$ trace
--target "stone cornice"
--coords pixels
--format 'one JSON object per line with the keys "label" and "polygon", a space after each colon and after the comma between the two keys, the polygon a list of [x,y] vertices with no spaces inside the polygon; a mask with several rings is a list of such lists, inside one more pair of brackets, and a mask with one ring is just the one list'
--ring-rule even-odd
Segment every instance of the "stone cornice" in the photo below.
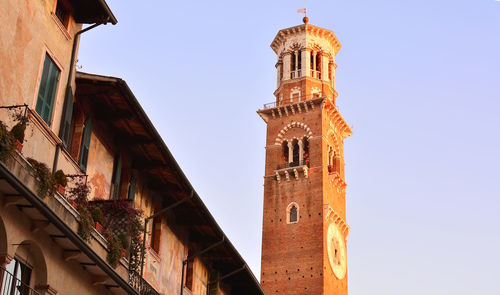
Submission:
{"label": "stone cornice", "polygon": [[343,178],[341,176],[338,172],[334,172],[329,175],[330,177],[330,181],[336,188],[338,192],[345,192],[347,185]]}
{"label": "stone cornice", "polygon": [[331,208],[329,204],[325,204],[324,207],[324,219],[326,223],[329,220],[337,225],[343,234],[345,239],[347,239],[349,232],[350,227],[347,224],[343,218],[335,211]]}
{"label": "stone cornice", "polygon": [[336,130],[334,131],[338,131],[342,136],[344,138],[348,137],[352,135],[352,131],[350,127],[340,113],[332,99],[325,99],[324,106],[325,110],[329,116],[330,117],[330,121]]}
{"label": "stone cornice", "polygon": [[335,51],[335,55],[340,49],[341,45],[339,41],[333,32],[333,31],[316,26],[308,24],[304,24],[296,26],[280,30],[275,37],[271,43],[271,47],[276,54],[278,53],[278,49],[285,39],[292,35],[299,33],[304,33],[313,35],[318,37],[327,39],[332,45]]}

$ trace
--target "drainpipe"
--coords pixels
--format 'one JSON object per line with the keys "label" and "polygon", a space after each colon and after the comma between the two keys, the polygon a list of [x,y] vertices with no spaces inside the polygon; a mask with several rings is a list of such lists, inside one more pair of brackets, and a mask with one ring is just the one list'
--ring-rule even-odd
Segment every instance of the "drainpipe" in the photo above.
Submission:
{"label": "drainpipe", "polygon": [[[68,107],[68,96],[72,95],[72,91],[71,82],[72,82],[75,63],[76,56],[76,52],[79,40],[81,34],[90,30],[102,24],[106,24],[109,20],[109,18],[105,20],[94,24],[77,32],[74,37],[72,50],[68,77],[62,113],[59,131],[59,138],[62,139],[64,132],[64,125],[66,113]],[[55,153],[52,172],[55,173],[58,163],[59,153],[62,143],[57,143]]]}
{"label": "drainpipe", "polygon": [[183,261],[182,266],[181,286],[181,290],[180,295],[183,295],[184,285],[184,278],[185,270],[184,270],[189,260],[191,260],[205,253],[219,245],[225,242],[225,236],[223,236],[221,240],[217,242],[198,252],[191,256],[189,256]]}

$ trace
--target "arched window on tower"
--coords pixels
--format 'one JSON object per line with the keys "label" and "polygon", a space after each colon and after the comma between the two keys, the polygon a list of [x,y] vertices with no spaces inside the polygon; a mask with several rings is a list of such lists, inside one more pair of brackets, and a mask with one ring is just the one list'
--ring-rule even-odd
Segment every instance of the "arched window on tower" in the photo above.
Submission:
{"label": "arched window on tower", "polygon": [[293,143],[293,162],[292,166],[298,166],[299,164],[300,153],[299,149],[299,144],[297,139],[294,139],[292,143]]}
{"label": "arched window on tower", "polygon": [[301,164],[308,166],[309,168],[309,144],[308,139],[309,138],[305,137],[303,139],[303,163]]}
{"label": "arched window on tower", "polygon": [[309,66],[311,74],[310,75],[311,77],[315,77],[314,59],[314,53],[311,49],[310,54],[310,68]]}
{"label": "arched window on tower", "polygon": [[301,54],[302,56],[300,49],[297,54],[297,66],[296,64],[297,72],[297,77],[301,77],[301,62],[302,64],[301,58]]}
{"label": "arched window on tower", "polygon": [[288,143],[286,140],[282,142],[282,162],[281,160],[282,165],[278,165],[278,169],[279,169],[283,168],[280,166],[286,166],[286,165],[289,161],[289,150]]}
{"label": "arched window on tower", "polygon": [[332,147],[328,147],[328,170],[329,174],[332,174],[334,171],[334,160],[335,154]]}
{"label": "arched window on tower", "polygon": [[299,207],[297,203],[293,202],[288,205],[286,215],[287,213],[287,219],[286,217],[287,223],[287,224],[298,223],[299,219]]}
{"label": "arched window on tower", "polygon": [[293,79],[295,78],[296,61],[296,56],[295,52],[292,52],[290,56],[291,56],[290,71],[291,75],[290,78]]}
{"label": "arched window on tower", "polygon": [[318,53],[316,55],[316,69],[315,69],[317,73],[316,76],[317,79],[321,79],[321,55],[322,54]]}

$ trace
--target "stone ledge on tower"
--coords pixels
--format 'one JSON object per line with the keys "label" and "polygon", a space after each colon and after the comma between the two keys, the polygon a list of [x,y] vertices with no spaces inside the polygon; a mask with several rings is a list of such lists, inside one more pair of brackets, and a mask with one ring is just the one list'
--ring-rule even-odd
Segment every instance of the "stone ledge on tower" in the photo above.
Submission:
{"label": "stone ledge on tower", "polygon": [[350,227],[349,227],[345,221],[337,212],[333,210],[329,204],[324,204],[324,220],[327,221],[330,219],[341,229],[345,239],[347,239],[349,232]]}

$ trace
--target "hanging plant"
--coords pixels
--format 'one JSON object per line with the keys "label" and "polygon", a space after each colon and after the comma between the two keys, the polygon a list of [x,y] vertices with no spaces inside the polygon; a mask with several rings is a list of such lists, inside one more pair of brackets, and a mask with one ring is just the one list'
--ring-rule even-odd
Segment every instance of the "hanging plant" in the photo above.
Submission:
{"label": "hanging plant", "polygon": [[89,242],[91,237],[91,233],[94,227],[94,222],[91,214],[87,208],[83,206],[79,206],[78,205],[77,210],[80,216],[80,221],[78,230],[78,234],[84,241]]}
{"label": "hanging plant", "polygon": [[107,238],[108,244],[108,249],[107,260],[110,265],[115,269],[119,261],[122,256],[122,245],[119,239],[116,234],[115,235],[112,231],[108,230],[105,235],[106,240]]}
{"label": "hanging plant", "polygon": [[38,181],[38,185],[37,192],[39,197],[44,198],[48,195],[53,196],[56,189],[54,178],[46,164],[39,162],[31,157],[26,160],[31,164],[31,169],[35,177]]}

